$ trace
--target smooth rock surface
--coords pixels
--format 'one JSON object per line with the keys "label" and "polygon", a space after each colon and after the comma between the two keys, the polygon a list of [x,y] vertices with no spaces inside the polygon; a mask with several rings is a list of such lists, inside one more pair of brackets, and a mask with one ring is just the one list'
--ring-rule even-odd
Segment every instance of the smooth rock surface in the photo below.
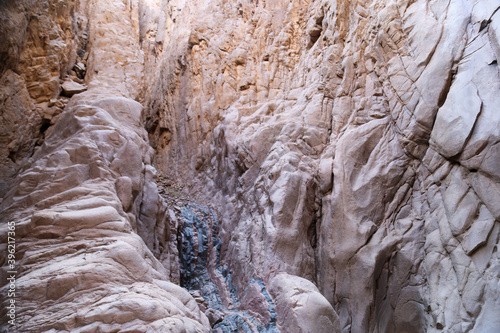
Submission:
{"label": "smooth rock surface", "polygon": [[325,333],[337,333],[341,332],[338,316],[331,305],[312,282],[296,276],[291,276],[285,273],[280,273],[270,281],[270,292],[276,300],[277,315],[279,319],[278,324],[283,332],[298,333],[312,332]]}

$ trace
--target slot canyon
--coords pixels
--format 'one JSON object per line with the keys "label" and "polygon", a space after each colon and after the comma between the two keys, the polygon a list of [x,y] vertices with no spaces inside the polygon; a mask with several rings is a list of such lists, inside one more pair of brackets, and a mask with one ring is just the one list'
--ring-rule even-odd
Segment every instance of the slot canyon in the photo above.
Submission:
{"label": "slot canyon", "polygon": [[0,0],[0,332],[138,332],[399,333],[448,332],[499,333],[500,329],[500,109],[500,0]]}

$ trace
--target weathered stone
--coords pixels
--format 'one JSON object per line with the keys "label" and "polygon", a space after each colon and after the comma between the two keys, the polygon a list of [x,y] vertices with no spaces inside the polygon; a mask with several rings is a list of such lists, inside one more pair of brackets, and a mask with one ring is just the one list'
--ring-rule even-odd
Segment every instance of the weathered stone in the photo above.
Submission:
{"label": "weathered stone", "polygon": [[118,178],[116,182],[116,186],[117,194],[122,204],[125,211],[128,211],[131,206],[133,197],[132,196],[133,189],[132,188],[132,182],[130,178],[125,176]]}
{"label": "weathered stone", "polygon": [[316,287],[312,282],[296,276],[292,276],[285,273],[279,273],[270,283],[270,292],[276,300],[276,306],[278,318],[278,325],[282,331],[294,333],[317,332],[327,332],[336,333],[341,332],[339,320],[337,315],[327,300],[320,293]]}
{"label": "weathered stone", "polygon": [[24,159],[31,154],[36,142],[42,124],[42,120],[40,116],[35,110],[34,103],[30,98],[23,78],[9,69],[0,77],[0,113],[1,117],[0,130],[2,134],[0,137],[0,172],[3,176],[0,179],[0,193],[7,193],[10,182],[19,169]]}
{"label": "weathered stone", "polygon": [[88,89],[83,85],[73,81],[74,80],[67,80],[63,82],[62,87],[62,92],[64,96],[70,97],[76,94],[78,94],[83,92]]}
{"label": "weathered stone", "polygon": [[495,222],[495,219],[483,204],[480,210],[477,219],[472,225],[470,229],[466,231],[463,235],[463,239],[462,243],[466,254],[470,255],[473,251],[486,244],[489,235]]}
{"label": "weathered stone", "polygon": [[[6,221],[16,221],[20,331],[135,331],[346,332],[490,332],[498,326],[499,294],[500,145],[499,10],[495,1],[427,0],[313,1],[291,0],[233,2],[200,0],[54,1],[37,2],[24,0],[0,2],[0,127],[0,194],[0,239],[7,239]],[[61,77],[89,87],[67,99],[59,97]]]}
{"label": "weathered stone", "polygon": [[481,101],[477,93],[477,88],[470,82],[464,86],[460,86],[457,82],[452,88],[444,105],[439,109],[431,135],[431,137],[438,146],[438,151],[443,155],[448,158],[458,155],[462,151],[470,136],[478,115],[481,110]]}
{"label": "weathered stone", "polygon": [[86,65],[81,62],[77,62],[79,63],[75,64],[74,69],[79,79],[84,79],[86,71]]}
{"label": "weathered stone", "polygon": [[[16,222],[16,303],[16,331],[168,331],[209,332],[209,321],[186,290],[167,281],[169,274],[135,232],[136,216],[140,216],[142,203],[134,198],[142,198],[149,188],[156,189],[153,179],[143,177],[145,171],[151,169],[150,149],[146,139],[146,134],[139,122],[142,105],[119,94],[93,87],[87,91],[76,83],[67,81],[63,86],[67,94],[74,95],[64,111],[50,128],[44,128],[44,139],[14,176],[8,191],[2,191],[3,200],[0,204],[2,220],[1,239],[6,239],[8,221]],[[10,83],[2,88],[7,102],[2,108],[2,126],[13,126],[20,117],[17,129],[22,138],[9,146],[11,151],[19,152],[19,160],[24,157],[21,145],[31,144],[27,137],[36,138],[37,122],[30,117],[32,99],[51,98],[50,92],[41,90],[30,97],[23,85],[23,78],[9,71],[1,78]],[[128,49],[127,44],[102,43],[103,35],[95,35],[92,40],[96,52],[102,48]],[[92,10],[121,13],[120,3],[106,2],[92,3]],[[135,20],[128,16],[113,22],[108,21],[102,25],[128,26]],[[60,12],[54,7],[47,19],[63,20],[64,11]],[[96,19],[93,13],[81,8],[91,21]],[[2,327],[7,328],[7,317],[2,316]],[[15,136],[16,131],[12,128],[5,132]],[[6,281],[6,271],[2,270],[2,281]],[[126,73],[118,63],[116,70]],[[34,130],[34,136],[24,133]]]}

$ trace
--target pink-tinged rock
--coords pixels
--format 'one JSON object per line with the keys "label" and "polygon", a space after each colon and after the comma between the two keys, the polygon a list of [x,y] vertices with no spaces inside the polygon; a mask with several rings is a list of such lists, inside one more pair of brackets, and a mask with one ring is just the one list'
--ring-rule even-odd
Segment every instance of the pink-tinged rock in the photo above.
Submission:
{"label": "pink-tinged rock", "polygon": [[71,80],[66,80],[62,85],[62,93],[64,96],[71,97],[76,94],[82,93],[83,92],[87,90],[87,87]]}

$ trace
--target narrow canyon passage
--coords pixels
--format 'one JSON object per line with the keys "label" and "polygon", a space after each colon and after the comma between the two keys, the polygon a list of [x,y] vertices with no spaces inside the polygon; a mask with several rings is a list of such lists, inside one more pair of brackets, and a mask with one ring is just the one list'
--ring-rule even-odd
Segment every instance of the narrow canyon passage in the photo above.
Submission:
{"label": "narrow canyon passage", "polygon": [[[252,279],[243,294],[242,301],[240,301],[238,291],[233,284],[231,271],[226,265],[222,265],[220,259],[221,240],[217,235],[218,223],[213,211],[208,208],[197,206],[192,203],[182,209],[180,216],[183,221],[181,229],[181,243],[179,247],[180,269],[180,285],[191,291],[199,291],[199,297],[195,298],[209,311],[205,311],[211,323],[213,330],[225,332],[279,332],[276,327],[276,314],[274,302],[267,291],[263,281]],[[246,307],[252,312],[244,311]],[[256,316],[250,313],[256,311]]]}
{"label": "narrow canyon passage", "polygon": [[0,300],[1,332],[357,332],[497,332],[500,325],[500,261],[498,251],[500,232],[500,16],[500,2],[481,0],[235,0],[82,0],[58,1],[7,0],[0,2]]}

